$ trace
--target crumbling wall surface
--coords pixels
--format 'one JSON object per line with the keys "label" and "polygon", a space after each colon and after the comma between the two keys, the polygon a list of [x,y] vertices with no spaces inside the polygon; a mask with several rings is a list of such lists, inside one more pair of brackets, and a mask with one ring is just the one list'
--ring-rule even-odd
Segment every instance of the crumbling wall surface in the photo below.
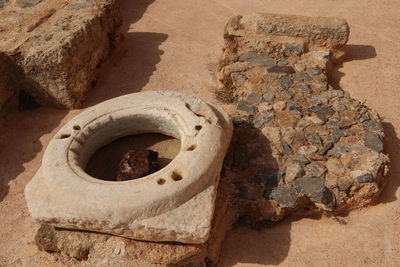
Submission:
{"label": "crumbling wall surface", "polygon": [[243,220],[256,225],[269,224],[294,214],[299,215],[322,211],[337,214],[367,205],[376,201],[386,181],[388,158],[383,152],[383,128],[378,114],[367,107],[336,86],[329,83],[329,78],[333,64],[343,59],[346,44],[349,34],[348,25],[344,19],[263,14],[253,14],[246,16],[238,16],[230,19],[225,28],[225,46],[217,75],[220,86],[216,93],[220,100],[224,102],[236,125],[232,145],[231,170],[237,173],[236,190],[234,201]]}
{"label": "crumbling wall surface", "polygon": [[76,108],[80,106],[87,92],[95,82],[98,68],[107,57],[114,44],[117,30],[121,23],[121,18],[116,0],[104,0],[82,1],[70,0],[66,1],[48,0],[18,0],[7,3],[0,12],[1,22],[0,40],[4,40],[0,44],[0,50],[12,57],[25,73],[28,84],[24,89],[30,93],[39,103],[65,108]]}

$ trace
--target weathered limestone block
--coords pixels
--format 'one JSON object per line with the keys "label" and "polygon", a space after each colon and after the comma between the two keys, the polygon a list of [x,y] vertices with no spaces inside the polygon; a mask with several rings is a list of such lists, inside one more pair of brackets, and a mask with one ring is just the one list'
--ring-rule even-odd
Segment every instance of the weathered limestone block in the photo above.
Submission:
{"label": "weathered limestone block", "polygon": [[383,152],[383,129],[379,115],[340,89],[334,88],[328,83],[333,59],[338,61],[338,51],[343,49],[348,39],[349,31],[346,21],[338,18],[319,18],[263,14],[254,14],[246,16],[237,16],[228,21],[225,32],[226,43],[217,76],[220,84],[217,96],[227,103],[226,108],[236,124],[232,143],[231,170],[237,173],[235,201],[241,215],[262,224],[276,221],[293,214],[327,211],[337,213],[365,206],[376,201],[385,183],[389,159]]}
{"label": "weathered limestone block", "polygon": [[[204,243],[208,238],[210,232],[217,187],[222,163],[232,135],[232,125],[224,111],[193,97],[173,92],[142,92],[112,99],[95,106],[82,113],[65,125],[55,136],[49,144],[44,155],[41,168],[26,188],[25,194],[30,213],[36,222],[61,227],[102,232],[140,240],[161,241],[175,241],[185,243]],[[159,171],[139,179],[121,182],[112,182],[100,180],[89,176],[85,171],[85,166],[93,154],[101,147],[120,137],[140,133],[162,133],[181,140],[181,150],[169,165]]]}
{"label": "weathered limestone block", "polygon": [[25,89],[39,102],[65,108],[75,108],[80,106],[87,92],[95,82],[98,68],[105,60],[114,44],[115,34],[121,23],[121,18],[116,0],[100,0],[84,2],[71,0],[62,2],[55,0],[44,0],[42,1],[18,1],[5,7],[0,13],[2,20],[5,24],[1,25],[0,37],[3,41],[0,45],[0,50],[13,57],[15,61],[24,71],[31,86]]}
{"label": "weathered limestone block", "polygon": [[273,14],[255,13],[244,16],[237,16],[230,19],[225,28],[225,38],[234,37],[233,39],[238,39],[238,37],[245,37],[247,40],[252,39],[256,39],[261,43],[272,39],[279,40],[283,45],[283,49],[285,53],[294,52],[299,55],[308,49],[319,50],[315,48],[325,48],[332,52],[332,58],[340,58],[344,53],[343,49],[349,38],[349,26],[345,20],[337,17],[311,17],[295,15],[285,15]]}

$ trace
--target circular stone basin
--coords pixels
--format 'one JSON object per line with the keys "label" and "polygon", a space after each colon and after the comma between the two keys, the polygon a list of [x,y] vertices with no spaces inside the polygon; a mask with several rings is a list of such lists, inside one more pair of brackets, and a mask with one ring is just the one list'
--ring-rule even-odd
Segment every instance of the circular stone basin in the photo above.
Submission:
{"label": "circular stone basin", "polygon": [[[227,114],[219,108],[193,97],[173,92],[141,92],[112,99],[87,109],[62,127],[49,144],[44,154],[41,167],[33,179],[26,187],[25,194],[29,210],[35,220],[40,223],[46,223],[61,227],[104,232],[138,239],[154,241],[174,241],[190,243],[205,242],[209,233],[214,206],[215,192],[223,160],[232,136],[232,125]],[[165,161],[162,169],[138,179],[115,182],[111,179],[110,170],[130,148],[131,143],[143,148],[154,147]],[[166,136],[172,137],[175,149],[165,148],[163,153],[160,141]],[[175,223],[179,220],[185,221],[184,225]]]}
{"label": "circular stone basin", "polygon": [[116,181],[116,175],[118,171],[118,166],[124,154],[129,150],[151,150],[159,153],[157,161],[159,169],[161,169],[168,165],[176,156],[180,150],[180,140],[166,135],[154,133],[148,133],[146,134],[141,134],[122,137],[102,147],[98,150],[95,153],[90,159],[85,169],[87,174],[95,178],[107,181]]}

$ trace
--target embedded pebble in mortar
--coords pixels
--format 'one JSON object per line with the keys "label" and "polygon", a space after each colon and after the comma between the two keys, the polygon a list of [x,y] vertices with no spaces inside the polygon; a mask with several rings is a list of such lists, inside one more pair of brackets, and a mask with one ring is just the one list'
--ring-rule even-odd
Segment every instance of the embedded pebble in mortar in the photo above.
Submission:
{"label": "embedded pebble in mortar", "polygon": [[23,8],[31,7],[36,5],[40,3],[41,2],[43,1],[41,0],[17,0],[16,2],[16,6]]}
{"label": "embedded pebble in mortar", "polygon": [[299,162],[303,164],[307,164],[311,162],[303,155],[298,155],[300,156],[296,156],[292,158],[293,160],[294,161]]}
{"label": "embedded pebble in mortar", "polygon": [[256,115],[253,122],[255,128],[262,128],[264,124],[270,121],[274,118],[274,113],[270,111],[271,112],[261,112]]}
{"label": "embedded pebble in mortar", "polygon": [[266,93],[268,94],[263,94],[263,98],[266,102],[271,103],[275,100],[275,95],[271,93]]}
{"label": "embedded pebble in mortar", "polygon": [[304,175],[304,173],[303,169],[301,165],[297,163],[295,163],[288,166],[287,166],[285,174],[285,181],[286,183],[290,183],[294,181],[296,179]]}
{"label": "embedded pebble in mortar", "polygon": [[379,134],[372,132],[366,132],[365,134],[364,141],[365,145],[370,148],[378,152],[382,152],[383,150],[383,145],[382,138]]}
{"label": "embedded pebble in mortar", "polygon": [[295,72],[293,68],[289,66],[278,66],[276,65],[268,69],[268,72],[274,73],[291,74]]}
{"label": "embedded pebble in mortar", "polygon": [[253,52],[249,52],[239,56],[239,61],[249,62],[254,63],[258,65],[269,67],[271,67],[275,65],[276,64],[276,60],[270,57],[266,56]]}
{"label": "embedded pebble in mortar", "polygon": [[256,93],[251,93],[247,98],[247,102],[250,104],[254,104],[258,103],[262,101],[262,96]]}
{"label": "embedded pebble in mortar", "polygon": [[291,153],[292,152],[292,148],[291,147],[288,143],[284,142],[282,144],[282,153],[285,155],[287,155]]}
{"label": "embedded pebble in mortar", "polygon": [[294,80],[299,81],[309,81],[313,79],[307,74],[303,72],[299,72],[294,75]]}
{"label": "embedded pebble in mortar", "polygon": [[328,103],[328,98],[322,95],[313,95],[311,98],[311,103],[314,105],[327,105]]}
{"label": "embedded pebble in mortar", "polygon": [[309,108],[309,111],[315,113],[319,118],[323,120],[327,120],[330,116],[334,114],[336,112],[329,106],[315,106],[311,108]]}
{"label": "embedded pebble in mortar", "polygon": [[268,197],[273,200],[277,201],[278,203],[284,207],[294,207],[297,202],[299,198],[297,191],[292,187],[282,186],[277,186],[272,190]]}
{"label": "embedded pebble in mortar", "polygon": [[296,64],[295,63],[294,68],[296,71],[297,72],[301,72],[305,70],[306,66],[303,64]]}
{"label": "embedded pebble in mortar", "polygon": [[273,109],[276,111],[281,111],[285,109],[287,104],[285,101],[279,101],[273,104]]}
{"label": "embedded pebble in mortar", "polygon": [[280,60],[277,64],[279,66],[284,66],[289,64],[289,61],[285,59]]}
{"label": "embedded pebble in mortar", "polygon": [[318,134],[310,132],[311,133],[306,133],[306,138],[309,143],[312,144],[322,145],[322,140]]}
{"label": "embedded pebble in mortar", "polygon": [[248,103],[244,101],[240,101],[237,105],[236,109],[237,108],[239,110],[244,111],[250,114],[256,114],[257,110],[257,108],[255,106],[251,105]]}
{"label": "embedded pebble in mortar", "polygon": [[363,123],[363,124],[366,128],[371,130],[382,131],[384,130],[382,125],[379,121],[375,120],[369,120]]}
{"label": "embedded pebble in mortar", "polygon": [[302,43],[297,44],[295,43],[284,43],[282,46],[282,52],[286,55],[290,55],[290,53],[293,53],[298,56],[302,55],[304,51],[304,44]]}
{"label": "embedded pebble in mortar", "polygon": [[78,10],[92,8],[95,6],[92,3],[88,2],[79,2],[81,3],[77,3],[71,4],[65,7],[64,9],[69,10]]}
{"label": "embedded pebble in mortar", "polygon": [[312,162],[306,166],[305,167],[305,173],[308,175],[315,177],[320,177],[325,173],[326,169],[323,165],[315,161],[313,162]]}
{"label": "embedded pebble in mortar", "polygon": [[301,83],[297,84],[294,88],[295,90],[299,90],[299,91],[307,93],[311,93],[311,90],[308,85],[303,83]]}
{"label": "embedded pebble in mortar", "polygon": [[283,89],[287,89],[291,87],[293,83],[293,82],[288,76],[284,76],[280,78],[279,81],[280,84]]}
{"label": "embedded pebble in mortar", "polygon": [[327,209],[332,209],[334,205],[335,200],[334,195],[329,189],[324,186],[324,180],[320,178],[316,177],[302,177],[294,182],[294,187],[299,191],[303,193],[313,201],[316,203],[324,204]]}
{"label": "embedded pebble in mortar", "polygon": [[357,181],[360,183],[369,183],[374,182],[374,179],[372,174],[370,173],[365,173],[367,174],[363,174],[359,176],[357,176]]}
{"label": "embedded pebble in mortar", "polygon": [[315,75],[313,76],[321,74],[321,69],[317,67],[315,67],[308,69],[307,72],[309,75]]}

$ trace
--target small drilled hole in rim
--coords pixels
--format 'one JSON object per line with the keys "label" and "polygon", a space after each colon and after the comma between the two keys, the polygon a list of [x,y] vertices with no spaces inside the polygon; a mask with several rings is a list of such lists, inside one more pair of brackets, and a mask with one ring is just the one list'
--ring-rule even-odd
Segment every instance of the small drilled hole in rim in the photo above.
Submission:
{"label": "small drilled hole in rim", "polygon": [[177,171],[173,171],[171,175],[171,178],[175,181],[179,181],[183,179],[182,175]]}
{"label": "small drilled hole in rim", "polygon": [[63,139],[67,138],[71,136],[70,134],[63,134],[59,136],[59,139]]}
{"label": "small drilled hole in rim", "polygon": [[157,182],[159,185],[163,185],[166,181],[165,179],[161,178],[157,180]]}
{"label": "small drilled hole in rim", "polygon": [[74,128],[72,129],[76,130],[80,130],[82,128],[78,125],[76,125],[72,127]]}
{"label": "small drilled hole in rim", "polygon": [[196,149],[197,145],[192,145],[188,147],[187,150],[188,151],[192,151]]}
{"label": "small drilled hole in rim", "polygon": [[196,125],[195,128],[197,131],[201,130],[202,128],[202,126],[200,125]]}

